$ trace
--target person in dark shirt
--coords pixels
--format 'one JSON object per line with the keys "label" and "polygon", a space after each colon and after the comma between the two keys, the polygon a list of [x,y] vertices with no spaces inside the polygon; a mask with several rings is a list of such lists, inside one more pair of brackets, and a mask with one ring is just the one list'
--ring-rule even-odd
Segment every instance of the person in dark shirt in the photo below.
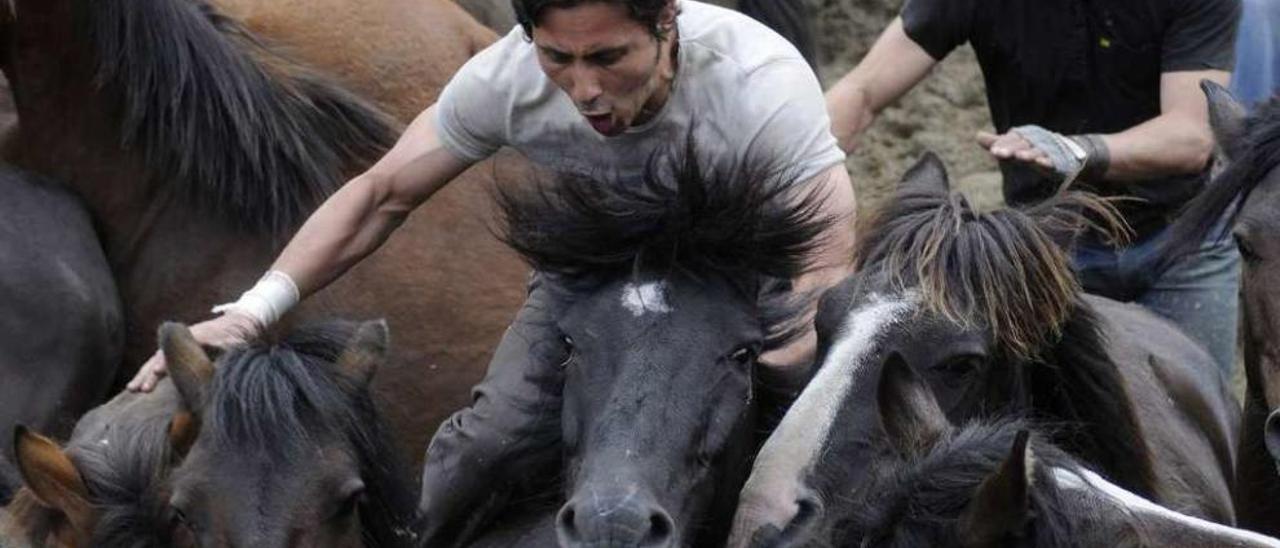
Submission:
{"label": "person in dark shirt", "polygon": [[899,17],[893,20],[862,61],[826,93],[833,131],[844,150],[852,151],[876,114],[921,81],[951,50],[967,42],[973,46],[983,73],[995,133],[979,132],[975,139],[1001,164],[1006,202],[1017,207],[1043,200],[1066,184],[1108,196],[1131,196],[1139,199],[1120,203],[1121,211],[1136,233],[1131,245],[1121,248],[1110,247],[1096,235],[1086,235],[1077,244],[1073,259],[1085,290],[1119,300],[1138,302],[1174,321],[1205,346],[1228,376],[1234,363],[1239,256],[1230,241],[1206,241],[1193,258],[1162,268],[1156,252],[1175,213],[1205,185],[1213,144],[1201,79],[1226,85],[1232,68],[1234,39],[1240,11],[1239,0],[907,0]]}

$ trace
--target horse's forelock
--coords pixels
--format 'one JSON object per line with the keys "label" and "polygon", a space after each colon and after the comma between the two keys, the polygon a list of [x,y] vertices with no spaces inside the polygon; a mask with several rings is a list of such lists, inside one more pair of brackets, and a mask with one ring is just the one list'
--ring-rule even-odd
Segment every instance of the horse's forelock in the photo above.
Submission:
{"label": "horse's forelock", "polygon": [[333,435],[349,443],[354,450],[369,494],[362,503],[361,517],[366,537],[377,539],[374,545],[394,545],[408,541],[405,534],[412,531],[415,502],[403,479],[402,464],[386,434],[368,387],[345,375],[335,364],[353,335],[356,326],[348,322],[329,322],[291,331],[283,341],[229,352],[220,358],[206,410],[201,436],[210,436],[223,450],[242,451],[248,448],[267,452],[276,459],[296,458],[296,449],[307,448],[319,435]]}
{"label": "horse's forelock", "polygon": [[806,189],[785,170],[762,168],[726,174],[700,169],[694,144],[690,140],[685,147],[666,150],[652,158],[642,179],[634,182],[567,174],[530,185],[499,186],[494,189],[503,214],[500,236],[536,269],[556,276],[567,287],[587,287],[643,272],[665,274],[676,270],[699,277],[715,274],[740,285],[745,292],[760,295],[759,307],[773,345],[793,337],[798,330],[790,323],[804,307],[796,303],[814,296],[796,296],[778,288],[813,267],[814,252],[823,244],[823,233],[837,221],[823,212],[824,188],[818,181]]}
{"label": "horse's forelock", "polygon": [[899,290],[916,289],[927,309],[961,325],[988,329],[997,347],[1018,358],[1030,358],[1055,341],[1072,312],[1080,290],[1067,256],[1055,237],[1085,224],[1109,225],[1115,222],[1114,209],[1092,196],[1070,193],[1029,211],[1005,209],[984,213],[977,212],[958,194],[943,195],[925,192],[904,192],[876,216],[879,220],[868,232],[857,257],[858,268],[872,268],[884,273]]}

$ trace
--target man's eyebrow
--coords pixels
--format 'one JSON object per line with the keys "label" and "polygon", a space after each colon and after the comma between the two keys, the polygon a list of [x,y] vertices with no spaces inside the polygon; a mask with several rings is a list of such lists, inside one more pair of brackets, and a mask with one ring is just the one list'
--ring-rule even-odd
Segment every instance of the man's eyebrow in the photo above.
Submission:
{"label": "man's eyebrow", "polygon": [[628,46],[622,46],[613,47],[595,51],[586,56],[590,58],[595,58],[606,57],[619,54],[624,54],[628,50]]}

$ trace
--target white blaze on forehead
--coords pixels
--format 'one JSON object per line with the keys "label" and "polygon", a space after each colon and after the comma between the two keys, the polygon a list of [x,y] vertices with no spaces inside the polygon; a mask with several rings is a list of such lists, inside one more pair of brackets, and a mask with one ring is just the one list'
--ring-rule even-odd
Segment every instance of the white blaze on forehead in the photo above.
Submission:
{"label": "white blaze on forehead", "polygon": [[1244,530],[1234,528],[1177,512],[1159,505],[1112,483],[1093,472],[1088,470],[1075,471],[1064,468],[1052,468],[1052,474],[1059,487],[1068,490],[1081,491],[1105,498],[1110,502],[1121,506],[1134,515],[1141,515],[1167,522],[1173,522],[1192,530],[1196,530],[1235,546],[1263,546],[1280,548],[1280,540]]}
{"label": "white blaze on forehead", "polygon": [[669,313],[671,310],[666,300],[666,286],[664,282],[655,281],[640,284],[628,283],[622,288],[621,302],[624,307],[637,317],[652,313],[661,314]]}
{"label": "white blaze on forehead", "polygon": [[822,449],[844,400],[857,384],[864,381],[869,368],[867,363],[877,337],[912,308],[914,298],[909,295],[894,299],[873,296],[869,303],[850,312],[841,326],[841,331],[817,373],[809,383],[762,448],[744,492],[768,499],[779,488],[795,489]]}

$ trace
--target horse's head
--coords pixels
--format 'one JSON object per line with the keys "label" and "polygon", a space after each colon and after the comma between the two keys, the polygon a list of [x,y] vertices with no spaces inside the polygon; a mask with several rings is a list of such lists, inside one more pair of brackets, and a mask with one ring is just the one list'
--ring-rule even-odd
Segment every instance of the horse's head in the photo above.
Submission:
{"label": "horse's head", "polygon": [[930,386],[945,414],[955,420],[1022,403],[1028,393],[1027,364],[1036,363],[1059,342],[1079,314],[1079,288],[1057,238],[1068,236],[1088,221],[1080,211],[1092,211],[1102,219],[1112,219],[1115,211],[1093,197],[1069,194],[1031,210],[1004,209],[986,213],[975,212],[960,195],[950,193],[944,166],[931,154],[907,172],[895,196],[861,239],[857,272],[823,295],[816,320],[819,370],[762,449],[744,493],[732,539],[745,544],[760,529],[784,529],[814,518],[822,509],[822,501],[864,473],[880,435],[874,421],[875,381],[887,356],[897,356]]}
{"label": "horse's head", "polygon": [[411,542],[410,519],[414,502],[400,486],[395,460],[384,439],[367,387],[387,348],[387,330],[383,322],[368,322],[356,328],[340,323],[292,332],[284,342],[275,345],[236,349],[220,357],[217,368],[184,327],[171,323],[161,327],[161,343],[184,404],[174,420],[171,433],[175,445],[187,452],[182,464],[173,473],[170,503],[182,535],[200,546],[364,546],[367,539],[377,545],[402,545]]}
{"label": "horse's head", "polygon": [[762,179],[704,177],[692,165],[668,170],[654,168],[644,183],[628,187],[571,177],[527,192],[503,191],[507,240],[549,279],[557,295],[556,329],[569,349],[564,367],[563,439],[567,457],[567,501],[557,515],[558,534],[563,545],[675,546],[711,542],[722,533],[744,478],[751,448],[754,371],[759,355],[788,341],[797,333],[804,305],[787,291],[785,282],[800,273],[825,221],[816,218],[818,196],[804,196]]}
{"label": "horse's head", "polygon": [[842,496],[831,498],[829,507],[802,527],[788,530],[769,546],[861,546],[867,548],[931,547],[942,548],[1055,548],[1071,546],[1227,546],[1276,547],[1279,541],[1171,511],[1111,483],[1032,430],[1028,422],[1011,418],[978,419],[957,428],[948,420],[928,383],[895,354],[885,362],[875,395],[879,404],[878,425],[887,444],[873,455],[869,473],[858,483],[843,486]]}
{"label": "horse's head", "polygon": [[8,510],[7,523],[0,523],[0,537],[39,546],[123,546],[135,548],[181,546],[173,537],[167,502],[167,476],[178,456],[170,442],[171,419],[180,402],[172,383],[165,381],[152,394],[123,393],[82,416],[65,448],[27,428],[16,428],[13,439],[16,466],[23,483]]}

